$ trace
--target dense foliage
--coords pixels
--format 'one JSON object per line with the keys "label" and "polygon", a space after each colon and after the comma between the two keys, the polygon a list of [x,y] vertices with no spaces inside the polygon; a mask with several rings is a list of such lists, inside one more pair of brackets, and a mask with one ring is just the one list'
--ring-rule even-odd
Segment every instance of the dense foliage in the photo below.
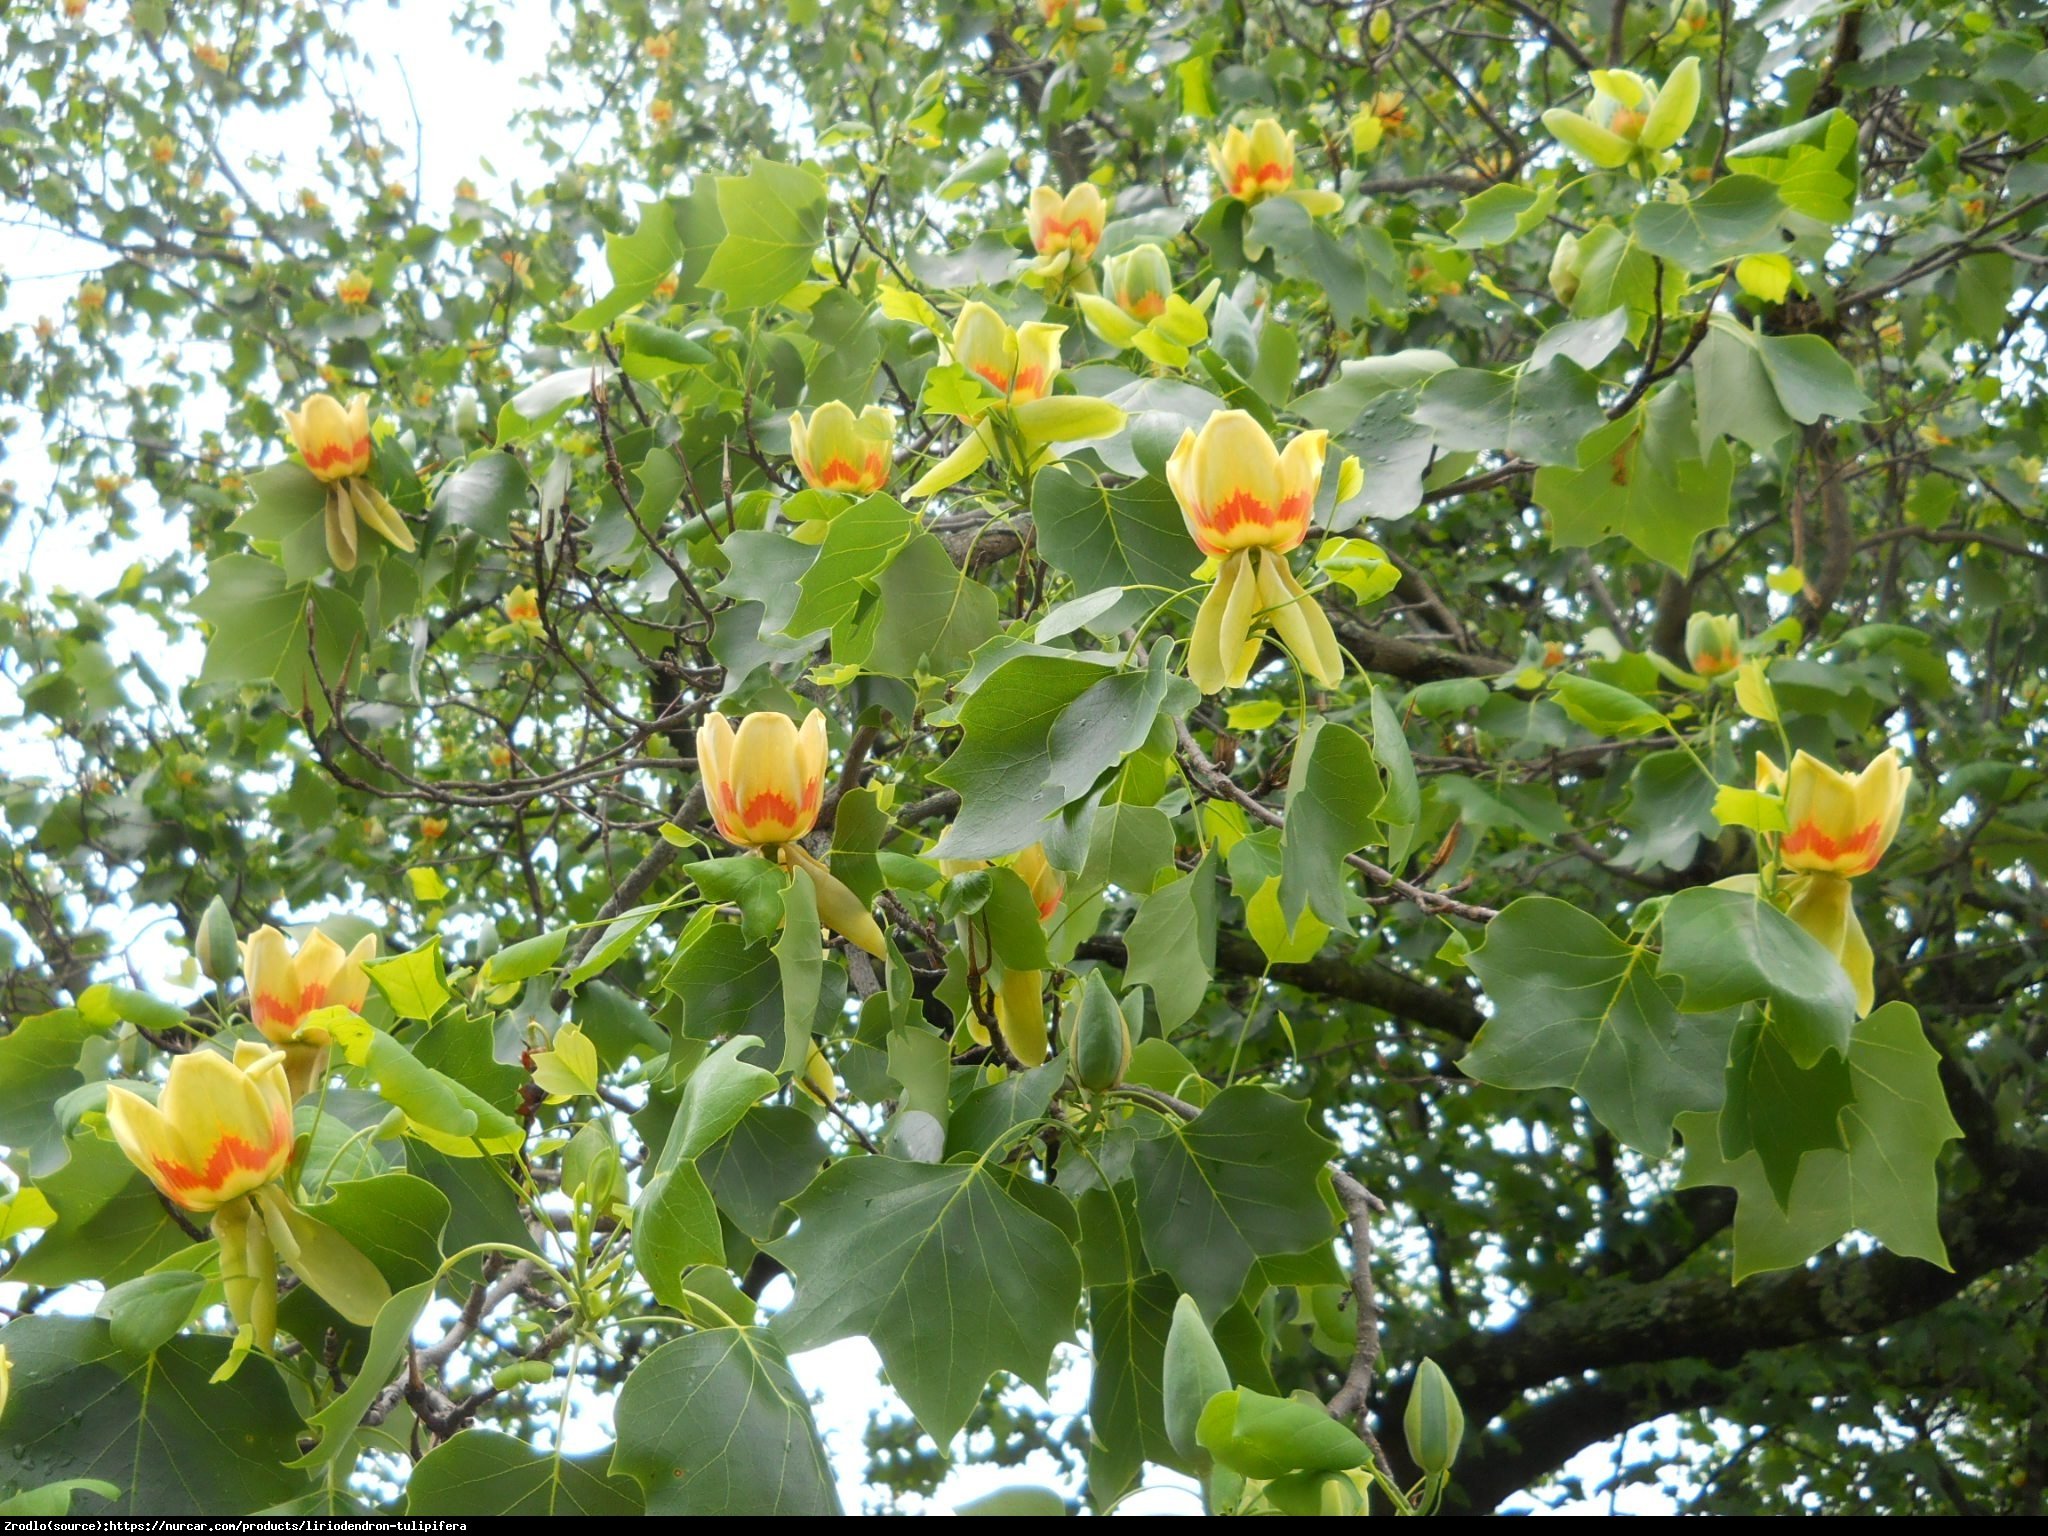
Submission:
{"label": "dense foliage", "polygon": [[[0,890],[0,1142],[6,1146],[0,1484],[7,1512],[837,1513],[841,1499],[789,1355],[857,1334],[880,1352],[867,1502],[915,1501],[960,1461],[1057,1467],[1066,1491],[1006,1487],[1007,1512],[1103,1511],[1174,1471],[1216,1512],[1478,1511],[1654,1484],[1694,1511],[2041,1512],[2044,1485],[2043,796],[2042,266],[2048,259],[2048,51],[2031,5],[1047,0],[688,1],[559,7],[545,90],[513,126],[546,180],[426,188],[408,128],[358,108],[382,9],[60,0],[0,18],[0,189],[8,219],[96,253],[66,305],[0,334],[0,428],[48,443],[0,487]],[[261,148],[273,122],[314,109],[330,123],[306,186]],[[1078,1420],[1037,1399],[1060,1350],[1089,1386]],[[474,0],[458,28],[489,56],[502,18]],[[569,1420],[611,1426],[609,1451],[563,1454]]]}

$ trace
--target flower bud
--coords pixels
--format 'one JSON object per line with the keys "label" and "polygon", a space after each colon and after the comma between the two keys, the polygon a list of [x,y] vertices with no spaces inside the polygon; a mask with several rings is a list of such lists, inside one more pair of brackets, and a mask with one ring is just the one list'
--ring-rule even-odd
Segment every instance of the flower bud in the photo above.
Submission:
{"label": "flower bud", "polygon": [[1548,280],[1551,291],[1560,303],[1568,307],[1574,302],[1580,286],[1578,267],[1580,256],[1580,240],[1575,234],[1566,233],[1559,240],[1549,267]]}
{"label": "flower bud", "polygon": [[1124,314],[1135,320],[1147,322],[1163,314],[1174,288],[1173,275],[1165,253],[1158,245],[1147,243],[1108,259],[1105,268],[1109,297]]}
{"label": "flower bud", "polygon": [[203,911],[193,937],[194,954],[203,974],[217,984],[224,984],[240,970],[240,956],[234,922],[224,899],[218,893]]}
{"label": "flower bud", "polygon": [[1425,1358],[1417,1369],[1404,1418],[1404,1432],[1411,1460],[1425,1473],[1439,1477],[1447,1474],[1457,1458],[1464,1431],[1464,1413],[1447,1377],[1433,1360]]}
{"label": "flower bud", "polygon": [[1076,1079],[1086,1090],[1104,1092],[1119,1085],[1128,1069],[1132,1052],[1130,1028],[1126,1016],[1100,970],[1090,972],[1085,983],[1072,1038],[1072,1056]]}
{"label": "flower bud", "polygon": [[1686,656],[1691,670],[1702,677],[1713,677],[1732,672],[1741,664],[1742,625],[1738,615],[1694,612],[1688,621],[1685,637]]}

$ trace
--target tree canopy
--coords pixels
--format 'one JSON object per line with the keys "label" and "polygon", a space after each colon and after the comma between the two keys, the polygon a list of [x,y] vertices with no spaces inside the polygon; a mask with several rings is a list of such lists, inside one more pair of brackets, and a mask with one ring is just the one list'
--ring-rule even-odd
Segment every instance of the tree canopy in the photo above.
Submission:
{"label": "tree canopy", "polygon": [[859,1336],[879,1353],[859,1482],[868,1509],[921,1508],[964,1465],[983,1512],[1431,1513],[1558,1505],[1728,1512],[2041,1513],[2048,1217],[2043,1068],[2043,285],[2048,237],[2048,40],[2038,8],[1995,3],[1162,0],[665,0],[551,8],[542,81],[512,90],[502,7],[465,0],[448,46],[506,74],[504,97],[462,103],[504,146],[454,187],[426,184],[421,122],[364,106],[399,8],[57,0],[0,17],[0,249],[83,251],[84,273],[0,275],[0,892],[0,1513],[836,1514],[853,1504],[819,1434],[803,1352]]}

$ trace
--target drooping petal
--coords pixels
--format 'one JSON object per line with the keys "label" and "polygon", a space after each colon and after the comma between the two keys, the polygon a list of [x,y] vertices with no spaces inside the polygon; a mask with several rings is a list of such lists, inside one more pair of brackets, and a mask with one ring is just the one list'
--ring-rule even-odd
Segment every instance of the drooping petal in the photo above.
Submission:
{"label": "drooping petal", "polygon": [[401,551],[414,552],[417,546],[413,536],[402,517],[383,494],[359,476],[344,482],[360,521],[373,529],[386,541]]}
{"label": "drooping petal", "polygon": [[354,571],[357,561],[357,521],[353,502],[343,484],[330,485],[326,494],[324,512],[324,535],[329,558],[336,570],[345,573]]}
{"label": "drooping petal", "polygon": [[1128,418],[1122,409],[1109,401],[1089,396],[1065,395],[1035,400],[1015,407],[1013,416],[1019,432],[1027,444],[1086,441],[1110,436],[1122,430]]}
{"label": "drooping petal", "polygon": [[907,500],[921,499],[951,487],[981,467],[990,458],[990,446],[985,427],[972,432],[950,453],[925,473],[905,492]]}
{"label": "drooping petal", "polygon": [[1255,630],[1259,604],[1257,576],[1251,565],[1252,555],[1241,551],[1225,560],[1224,570],[1234,572],[1218,629],[1217,644],[1224,663],[1224,685],[1232,689],[1242,686],[1248,677],[1259,648]]}
{"label": "drooping petal", "polygon": [[1262,617],[1270,623],[1302,669],[1326,687],[1335,687],[1342,679],[1343,657],[1332,627],[1317,601],[1302,589],[1281,554],[1263,550],[1258,554],[1260,597],[1266,611]]}
{"label": "drooping petal", "polygon": [[995,1012],[1006,1045],[1021,1064],[1027,1068],[1039,1066],[1047,1059],[1049,1044],[1043,993],[1043,974],[1037,971],[1018,970],[1005,972],[994,994]]}

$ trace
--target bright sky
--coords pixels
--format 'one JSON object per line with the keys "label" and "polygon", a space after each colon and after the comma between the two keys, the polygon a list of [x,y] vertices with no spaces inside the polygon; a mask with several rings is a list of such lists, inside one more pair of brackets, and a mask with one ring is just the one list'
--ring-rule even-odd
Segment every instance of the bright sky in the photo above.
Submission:
{"label": "bright sky", "polygon": [[[445,209],[459,178],[474,180],[484,201],[552,174],[539,156],[507,131],[511,113],[529,100],[557,22],[539,0],[504,5],[505,58],[496,64],[471,55],[443,25],[448,8],[431,0],[407,0],[402,27],[381,6],[363,5],[371,65],[352,85],[364,114],[381,120],[399,145],[412,145],[415,101],[420,120],[420,180],[429,215]],[[862,1431],[877,1404],[902,1410],[878,1379],[879,1360],[865,1340],[852,1340],[795,1358],[794,1369],[814,1399],[849,1513],[861,1511],[864,1495]],[[78,284],[104,260],[104,251],[30,222],[16,222],[13,212],[0,216],[0,269],[9,281],[0,324],[26,329],[44,314],[62,323]],[[137,545],[114,554],[92,555],[85,524],[32,534],[27,518],[0,542],[0,571],[12,575],[26,560],[86,592],[110,587],[139,551],[159,557],[186,545],[182,519],[166,520],[142,484],[127,493],[139,507]],[[224,142],[231,158],[242,162],[260,153],[280,160],[276,173],[246,172],[251,188],[318,185],[320,178],[307,150],[326,129],[324,104],[314,101],[283,117],[246,112],[230,124]],[[148,983],[171,993],[184,957],[168,945],[164,910],[135,909],[113,919]],[[24,504],[48,495],[51,477],[38,422],[28,413],[8,440],[0,478],[16,481]],[[1061,1484],[1048,1457],[1022,1468],[956,1471],[927,1509],[936,1514],[980,1493],[1024,1483]],[[201,654],[195,642],[168,654],[155,628],[130,627],[110,640],[121,660],[144,646],[156,671],[174,686],[195,674]],[[1049,1406],[1064,1419],[1085,1409],[1088,1372],[1079,1346],[1063,1347]],[[1192,1514],[1186,1483],[1153,1469],[1160,1486],[1128,1501],[1119,1513]],[[1631,1486],[1612,1505],[1604,1498],[1567,1512],[1669,1513],[1671,1500],[1658,1488]],[[53,773],[61,769],[55,745],[46,739],[6,742],[10,772]],[[568,1449],[597,1450],[611,1440],[609,1402],[571,1418]],[[1595,1486],[1615,1468],[1612,1446],[1587,1451],[1569,1469]],[[96,0],[81,24],[110,31],[121,27],[126,5]],[[787,1301],[787,1281],[778,1281],[764,1299],[771,1307]],[[589,252],[596,288],[604,286],[594,242]],[[0,680],[0,711],[19,706]],[[584,154],[601,153],[601,125]],[[89,1312],[94,1297],[80,1294],[76,1309]],[[1542,1513],[1531,1500],[1512,1506]],[[410,164],[392,168],[410,180]]]}

